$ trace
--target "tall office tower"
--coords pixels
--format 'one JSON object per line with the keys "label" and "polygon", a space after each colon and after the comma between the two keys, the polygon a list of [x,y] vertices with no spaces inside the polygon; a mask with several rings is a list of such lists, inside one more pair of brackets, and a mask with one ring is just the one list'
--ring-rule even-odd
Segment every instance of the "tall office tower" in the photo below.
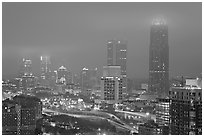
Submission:
{"label": "tall office tower", "polygon": [[2,120],[3,134],[18,134],[22,135],[29,134],[33,135],[35,134],[36,124],[37,119],[41,118],[42,112],[42,103],[39,98],[28,96],[21,95],[19,96],[15,96],[12,101],[8,99],[2,102],[2,112],[3,112],[2,116]]}
{"label": "tall office tower", "polygon": [[48,56],[41,56],[41,77],[42,79],[46,79],[47,80],[51,78],[51,64],[50,57]]}
{"label": "tall office tower", "polygon": [[20,70],[20,77],[25,76],[29,76],[33,75],[32,72],[32,61],[29,59],[27,59],[23,58],[23,62],[21,63]]}
{"label": "tall office tower", "polygon": [[108,40],[107,47],[107,66],[120,66],[121,68],[121,74],[123,78],[123,93],[126,93],[127,91],[127,70],[126,72],[127,68],[127,41],[122,41],[110,40],[109,42]]}
{"label": "tall office tower", "polygon": [[121,67],[119,66],[104,66],[103,69],[103,77],[101,79],[101,99],[105,101],[106,103],[111,104],[117,103],[121,101],[123,96],[122,93],[123,93],[122,88],[122,82]]}
{"label": "tall office tower", "polygon": [[89,69],[84,67],[81,72],[80,77],[80,83],[81,91],[86,91],[91,89],[89,79],[90,81],[90,76]]}
{"label": "tall office tower", "polygon": [[168,27],[165,20],[161,18],[156,18],[158,19],[153,20],[151,28],[150,37],[149,57],[149,93],[155,95],[160,95],[164,96],[168,95],[169,89],[169,55],[168,36]]}
{"label": "tall office tower", "polygon": [[170,131],[172,135],[202,135],[202,90],[201,86],[197,83],[200,83],[199,79],[194,79],[198,81],[199,82],[195,83],[190,80],[191,81],[186,80],[186,85],[183,87],[172,87],[172,91],[170,91],[170,99],[171,103],[170,108]]}

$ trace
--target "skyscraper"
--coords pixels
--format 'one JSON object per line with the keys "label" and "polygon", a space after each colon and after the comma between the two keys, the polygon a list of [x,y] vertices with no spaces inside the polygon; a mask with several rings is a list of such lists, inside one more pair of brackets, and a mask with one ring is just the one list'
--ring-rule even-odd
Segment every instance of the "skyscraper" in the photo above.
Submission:
{"label": "skyscraper", "polygon": [[89,69],[85,67],[84,67],[81,72],[80,77],[80,82],[81,90],[84,91],[90,90],[91,87],[90,86],[89,82],[90,78]]}
{"label": "skyscraper", "polygon": [[46,79],[47,80],[51,78],[51,64],[50,57],[48,56],[41,56],[41,77],[42,79]]}
{"label": "skyscraper", "polygon": [[159,95],[167,95],[169,90],[169,54],[168,35],[168,26],[166,25],[166,21],[162,18],[158,18],[153,20],[151,28],[150,37],[149,57],[149,92],[150,94]]}
{"label": "skyscraper", "polygon": [[109,42],[108,40],[107,47],[107,66],[120,66],[121,68],[121,74],[123,78],[122,77],[123,81],[123,93],[127,92],[127,70],[126,72],[127,64],[127,41],[120,41],[114,40],[110,40]]}

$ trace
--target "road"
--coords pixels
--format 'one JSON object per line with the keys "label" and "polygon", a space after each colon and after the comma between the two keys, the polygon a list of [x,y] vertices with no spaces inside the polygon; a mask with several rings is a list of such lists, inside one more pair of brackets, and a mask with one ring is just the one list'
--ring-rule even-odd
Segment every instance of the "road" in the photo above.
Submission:
{"label": "road", "polygon": [[43,109],[43,113],[53,113],[55,115],[65,115],[81,118],[95,118],[106,119],[111,123],[116,126],[121,128],[124,129],[128,130],[132,132],[137,132],[135,133],[139,132],[135,129],[124,123],[118,118],[112,114],[107,113],[98,111],[77,111],[75,112],[71,111],[73,112],[67,111],[66,113],[52,110],[48,109]]}
{"label": "road", "polygon": [[155,118],[155,115],[143,113],[137,112],[124,111],[120,110],[115,110],[115,112],[117,112],[129,114],[134,116],[138,116],[149,119],[155,120],[156,116]]}

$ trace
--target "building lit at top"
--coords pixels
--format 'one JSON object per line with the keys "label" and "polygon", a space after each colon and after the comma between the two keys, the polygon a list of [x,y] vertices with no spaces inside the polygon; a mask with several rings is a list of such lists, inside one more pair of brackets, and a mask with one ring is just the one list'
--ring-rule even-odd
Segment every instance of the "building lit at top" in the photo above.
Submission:
{"label": "building lit at top", "polygon": [[161,18],[157,18],[153,20],[151,27],[150,38],[149,57],[149,93],[156,95],[167,95],[169,90],[169,54],[168,35],[168,27],[165,20]]}

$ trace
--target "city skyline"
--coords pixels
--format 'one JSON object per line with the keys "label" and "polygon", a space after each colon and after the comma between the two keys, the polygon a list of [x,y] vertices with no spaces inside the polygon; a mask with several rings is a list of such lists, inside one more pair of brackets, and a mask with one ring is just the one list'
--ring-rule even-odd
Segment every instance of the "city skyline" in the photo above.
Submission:
{"label": "city skyline", "polygon": [[201,66],[202,47],[201,30],[201,3],[112,3],[39,3],[3,3],[2,26],[2,73],[4,78],[10,75],[16,75],[19,69],[19,63],[24,56],[32,59],[34,74],[40,74],[40,56],[45,55],[49,55],[54,68],[64,65],[74,71],[74,73],[78,73],[84,66],[89,67],[97,67],[102,73],[102,68],[106,63],[106,42],[110,39],[119,39],[128,41],[127,66],[127,73],[129,77],[144,78],[148,78],[148,67],[149,62],[148,51],[150,41],[149,36],[151,21],[159,15],[163,15],[167,19],[167,23],[169,28],[169,69],[170,77],[180,75],[186,75],[192,77],[198,76],[202,73]]}
{"label": "city skyline", "polygon": [[2,18],[2,117],[2,135],[8,135],[202,135],[202,48],[202,16],[202,3],[96,3],[2,3]]}

